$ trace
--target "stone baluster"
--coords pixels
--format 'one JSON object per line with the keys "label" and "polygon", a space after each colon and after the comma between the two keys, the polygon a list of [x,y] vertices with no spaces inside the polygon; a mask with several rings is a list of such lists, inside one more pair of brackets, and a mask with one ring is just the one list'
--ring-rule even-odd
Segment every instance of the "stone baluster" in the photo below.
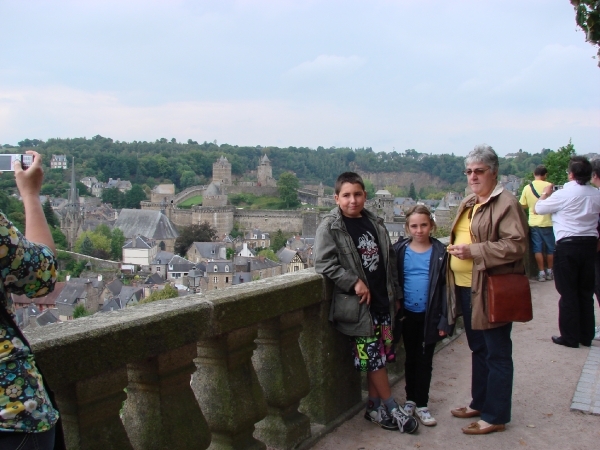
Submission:
{"label": "stone baluster", "polygon": [[253,437],[255,423],[265,418],[267,410],[264,396],[251,360],[252,354],[256,347],[257,327],[251,326],[199,341],[197,345],[198,357],[194,360],[198,370],[192,375],[192,388],[212,434],[212,439],[209,450],[257,450],[267,448],[264,444]]}
{"label": "stone baluster", "polygon": [[310,385],[308,375],[298,340],[302,328],[303,310],[297,310],[259,324],[258,337],[256,341],[258,346],[252,358],[253,364],[264,392],[268,408],[268,413],[266,418],[256,424],[256,431],[255,435],[269,447],[281,449],[290,449],[311,436],[309,418],[298,411],[300,400],[309,393]]}
{"label": "stone baluster", "polygon": [[193,360],[196,355],[196,342],[183,347],[134,363],[128,364],[127,369],[128,377],[127,400],[124,407],[123,422],[134,450],[189,449],[206,449],[210,442],[210,432],[190,385],[191,375],[196,369]]}
{"label": "stone baluster", "polygon": [[323,291],[323,302],[304,309],[303,331],[300,336],[300,344],[306,363],[310,380],[310,393],[302,399],[300,411],[308,415],[312,423],[326,425],[349,411],[361,401],[361,380],[359,372],[354,369],[350,345],[347,337],[336,331],[328,321],[331,297],[332,282],[324,283],[326,287]]}
{"label": "stone baluster", "polygon": [[71,385],[62,387],[55,391],[57,401],[63,421],[63,428],[68,449],[89,450],[123,449],[128,450],[132,448],[119,414],[126,396],[124,389],[127,385],[127,377],[125,367],[119,369],[103,373],[94,377],[79,381]]}

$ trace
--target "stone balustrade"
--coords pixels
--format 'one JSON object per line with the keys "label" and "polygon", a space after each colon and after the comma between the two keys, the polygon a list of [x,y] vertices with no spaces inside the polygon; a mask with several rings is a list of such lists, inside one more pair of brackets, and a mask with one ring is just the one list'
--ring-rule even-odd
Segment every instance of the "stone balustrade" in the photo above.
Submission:
{"label": "stone balustrade", "polygon": [[356,408],[361,401],[361,377],[353,369],[347,338],[333,330],[327,321],[331,286],[310,269],[212,292],[152,303],[39,328],[27,334],[46,379],[56,394],[69,449],[133,449],[138,450],[171,449],[290,449],[309,445],[317,430],[327,428]]}

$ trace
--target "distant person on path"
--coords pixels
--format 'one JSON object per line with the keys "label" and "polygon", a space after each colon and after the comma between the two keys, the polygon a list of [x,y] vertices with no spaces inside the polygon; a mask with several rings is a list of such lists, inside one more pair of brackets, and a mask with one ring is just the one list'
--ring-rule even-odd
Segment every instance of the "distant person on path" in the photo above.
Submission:
{"label": "distant person on path", "polygon": [[56,281],[55,248],[52,236],[44,215],[39,197],[43,176],[40,154],[32,151],[26,152],[34,156],[33,164],[27,170],[23,170],[19,161],[14,164],[14,176],[24,205],[26,221],[24,237],[1,212],[0,214],[0,339],[1,343],[0,358],[0,449],[45,450],[64,448],[64,441],[55,442],[56,425],[60,415],[52,402],[29,346],[13,319],[13,305],[10,293],[33,297],[46,295],[53,290]]}
{"label": "distant person on path", "polygon": [[401,296],[397,280],[395,253],[391,245],[388,232],[380,218],[364,208],[366,197],[364,182],[358,174],[346,171],[338,177],[335,186],[335,200],[338,206],[326,215],[318,227],[315,240],[315,271],[329,278],[335,284],[330,314],[330,318],[337,330],[350,337],[351,345],[356,369],[367,374],[369,398],[364,418],[385,429],[413,433],[418,429],[418,423],[415,418],[406,414],[392,396],[387,373],[386,362],[394,359],[392,326],[397,306],[396,302]]}
{"label": "distant person on path", "polygon": [[[596,258],[595,263],[595,292],[597,300],[600,307],[600,239],[599,240],[597,246]],[[592,174],[591,183],[598,188],[600,188],[600,159],[596,159],[591,161],[592,165]],[[595,335],[594,340],[600,340],[600,326],[595,326]],[[600,216],[599,214],[598,226],[597,229],[600,238]]]}
{"label": "distant person on path", "polygon": [[425,205],[415,205],[406,212],[406,228],[409,238],[401,238],[393,245],[397,258],[399,286],[403,291],[402,307],[400,311],[403,315],[402,337],[406,354],[405,366],[406,398],[404,409],[407,414],[416,416],[424,426],[433,426],[438,423],[428,410],[429,392],[433,368],[432,363],[436,343],[452,332],[454,328],[448,325],[447,316],[446,283],[447,255],[446,246],[430,235],[437,228],[432,214]]}
{"label": "distant person on path", "polygon": [[595,333],[595,324],[593,299],[595,280],[595,266],[598,238],[598,219],[600,212],[600,191],[589,184],[592,176],[592,165],[584,156],[573,156],[569,161],[568,176],[569,182],[564,185],[563,189],[553,192],[553,185],[547,186],[535,206],[536,214],[552,214],[554,230],[557,240],[555,262],[555,280],[556,288],[560,295],[559,306],[559,324],[560,336],[552,336],[552,341],[556,344],[576,348],[580,345],[590,346]]}
{"label": "distant person on path", "polygon": [[[520,204],[529,211],[529,218],[528,222],[530,231],[530,238],[531,246],[538,268],[538,273],[537,280],[541,282],[548,280],[553,280],[553,261],[555,249],[555,239],[552,224],[551,214],[539,215],[535,213],[534,207],[541,195],[545,187],[552,184],[546,181],[547,171],[546,166],[540,165],[534,169],[534,180],[523,189],[520,199]],[[543,243],[546,247],[547,270],[544,270],[544,266]]]}
{"label": "distant person on path", "polygon": [[525,215],[515,196],[498,184],[499,159],[494,150],[486,145],[480,145],[468,154],[465,160],[467,182],[473,193],[465,198],[460,205],[452,229],[448,250],[450,257],[448,276],[448,306],[449,322],[454,325],[456,317],[462,313],[469,347],[472,352],[472,375],[471,390],[472,400],[469,405],[450,410],[453,416],[461,418],[482,417],[461,430],[466,434],[484,434],[505,430],[505,426],[511,419],[511,404],[513,377],[512,343],[511,338],[512,323],[489,323],[486,310],[487,297],[486,280],[488,275],[510,273],[525,274],[523,259],[527,246],[527,223]]}

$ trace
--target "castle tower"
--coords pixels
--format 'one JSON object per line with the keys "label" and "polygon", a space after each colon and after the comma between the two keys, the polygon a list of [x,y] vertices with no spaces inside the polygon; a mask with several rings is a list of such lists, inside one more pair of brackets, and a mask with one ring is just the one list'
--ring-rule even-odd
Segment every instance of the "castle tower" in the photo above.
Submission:
{"label": "castle tower", "polygon": [[260,162],[257,168],[257,181],[259,186],[274,186],[277,184],[273,178],[272,173],[272,167],[269,159],[266,154],[260,159]]}
{"label": "castle tower", "polygon": [[77,237],[80,233],[82,228],[84,218],[79,199],[78,191],[76,186],[74,158],[73,157],[72,165],[71,184],[67,204],[64,208],[64,212],[60,226],[61,230],[65,235],[67,239],[69,250],[73,250]]}
{"label": "castle tower", "polygon": [[232,185],[231,165],[228,161],[226,157],[221,156],[218,161],[213,164],[213,177],[212,181],[217,182],[224,186],[228,185]]}

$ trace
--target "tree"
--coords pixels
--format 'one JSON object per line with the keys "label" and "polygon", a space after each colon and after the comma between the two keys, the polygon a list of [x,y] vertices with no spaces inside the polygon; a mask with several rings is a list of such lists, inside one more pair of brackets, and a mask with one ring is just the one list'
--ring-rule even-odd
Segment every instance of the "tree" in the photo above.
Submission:
{"label": "tree", "polygon": [[76,188],[78,192],[78,195],[83,197],[84,196],[91,196],[91,194],[86,185],[78,181],[76,183]]}
{"label": "tree", "polygon": [[91,240],[89,236],[85,236],[79,248],[79,253],[86,255],[90,255],[91,256],[94,250],[94,247]]}
{"label": "tree", "polygon": [[122,248],[125,242],[125,237],[121,229],[117,228],[113,228],[111,235],[111,244],[110,242],[111,250],[111,255],[114,260],[119,261],[122,259]]}
{"label": "tree", "polygon": [[280,176],[277,182],[278,191],[283,204],[288,208],[298,206],[299,202],[298,201],[297,189],[300,187],[298,179],[293,173],[289,172],[283,172]]}
{"label": "tree", "polygon": [[91,315],[91,312],[86,309],[84,304],[79,304],[74,308],[73,313],[73,319],[77,319],[83,317],[85,317]]}
{"label": "tree", "polygon": [[417,198],[417,196],[414,184],[412,181],[410,184],[408,196],[414,200],[418,199]]}
{"label": "tree", "polygon": [[46,201],[44,202],[43,209],[44,214],[46,218],[46,220],[48,224],[51,228],[59,226],[59,222],[57,217],[52,208],[49,198],[46,198]]}
{"label": "tree", "polygon": [[226,248],[226,259],[231,260],[235,254],[235,250],[232,248]]}
{"label": "tree", "polygon": [[576,23],[586,34],[586,41],[599,48],[598,53],[598,65],[600,66],[600,0],[571,0],[571,4],[574,6],[576,13]]}
{"label": "tree", "polygon": [[108,189],[103,189],[102,194],[102,203],[108,203],[112,204],[113,208],[123,208],[125,201],[125,196],[122,192],[115,188],[106,188]]}
{"label": "tree", "polygon": [[124,197],[124,205],[126,208],[137,209],[141,209],[140,202],[142,201],[146,201],[147,197],[141,185],[137,184],[132,185],[132,189],[127,192]]}
{"label": "tree", "polygon": [[211,226],[207,221],[201,224],[194,224],[183,228],[178,238],[176,239],[174,247],[175,252],[183,257],[193,242],[211,242],[215,240],[217,236],[217,230]]}
{"label": "tree", "polygon": [[94,233],[103,235],[109,239],[111,238],[111,231],[107,224],[100,224],[94,229]]}
{"label": "tree", "polygon": [[58,227],[54,228],[51,228],[51,233],[55,244],[57,249],[60,249],[64,250],[68,249],[68,243],[66,237]]}
{"label": "tree", "polygon": [[287,241],[287,238],[281,230],[282,229],[278,229],[274,236],[271,240],[271,248],[275,251],[277,251],[286,245]]}
{"label": "tree", "polygon": [[169,283],[167,283],[164,288],[164,289],[153,292],[152,294],[139,302],[138,304],[142,304],[149,303],[159,300],[161,300],[178,297],[178,290],[173,286]]}
{"label": "tree", "polygon": [[365,187],[365,191],[367,194],[367,198],[372,200],[375,196],[376,191],[374,186],[372,182],[369,180],[363,180]]}
{"label": "tree", "polygon": [[264,249],[259,252],[258,251],[258,256],[264,257],[273,261],[279,261],[279,260],[274,251],[269,248],[268,249]]}
{"label": "tree", "polygon": [[575,155],[575,150],[570,140],[568,145],[559,148],[558,150],[547,153],[543,160],[543,163],[546,167],[548,171],[547,181],[557,185],[565,184],[568,180],[567,174],[566,172],[568,168],[570,158]]}

